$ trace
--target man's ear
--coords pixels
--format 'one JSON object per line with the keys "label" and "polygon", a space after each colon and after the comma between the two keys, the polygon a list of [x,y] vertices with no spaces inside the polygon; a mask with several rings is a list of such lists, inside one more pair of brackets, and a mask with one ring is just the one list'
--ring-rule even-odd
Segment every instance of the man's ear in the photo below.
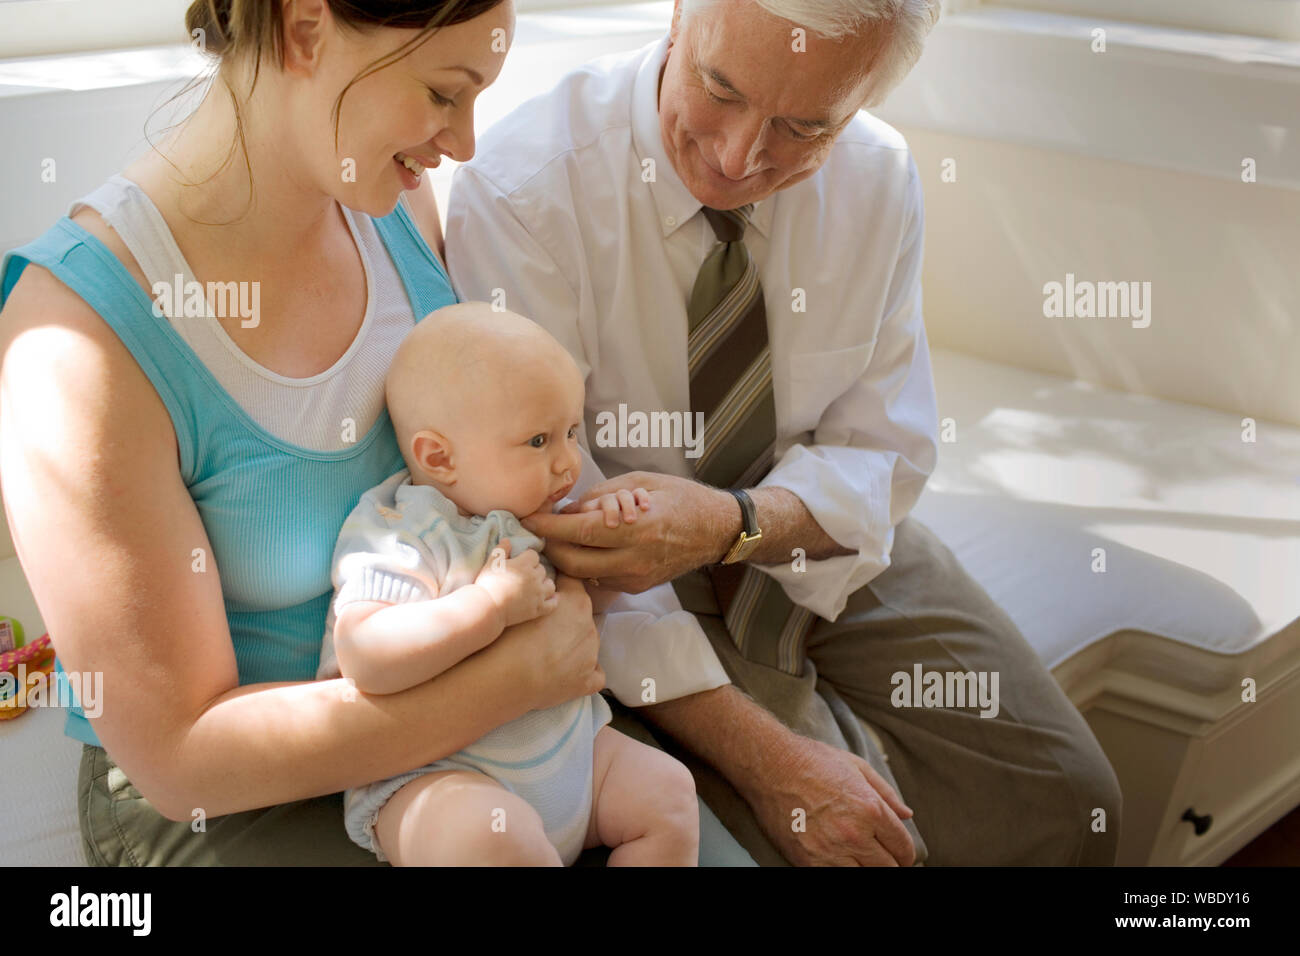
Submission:
{"label": "man's ear", "polygon": [[443,485],[455,484],[456,476],[452,446],[449,438],[434,430],[426,429],[415,433],[411,440],[412,449],[411,460],[414,466],[419,468],[427,477]]}
{"label": "man's ear", "polygon": [[669,50],[675,44],[678,38],[682,7],[682,0],[675,0],[670,28]]}

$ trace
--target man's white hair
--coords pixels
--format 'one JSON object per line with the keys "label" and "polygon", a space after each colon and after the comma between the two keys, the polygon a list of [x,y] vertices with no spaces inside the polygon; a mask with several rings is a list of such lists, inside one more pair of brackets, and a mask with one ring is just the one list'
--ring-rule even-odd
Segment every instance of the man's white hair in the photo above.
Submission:
{"label": "man's white hair", "polygon": [[[880,32],[875,62],[871,70],[871,91],[862,108],[875,107],[904,79],[921,55],[926,37],[939,18],[941,0],[751,0],[768,12],[823,38],[836,39],[861,33],[864,29]],[[681,0],[683,21],[716,5],[721,0]]]}

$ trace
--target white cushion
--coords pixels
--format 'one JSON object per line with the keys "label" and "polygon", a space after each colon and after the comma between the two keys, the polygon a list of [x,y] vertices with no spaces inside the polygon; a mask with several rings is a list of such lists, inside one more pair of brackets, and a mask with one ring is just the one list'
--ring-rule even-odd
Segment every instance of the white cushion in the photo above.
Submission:
{"label": "white cushion", "polygon": [[63,735],[64,710],[53,708],[30,708],[20,716],[0,723],[0,806],[5,807],[0,817],[0,865],[85,866],[78,824],[76,786],[82,744]]}
{"label": "white cushion", "polygon": [[[1254,443],[1242,442],[1242,415],[1111,390],[936,348],[932,352],[940,421],[954,419],[956,441],[940,443],[939,463],[913,513],[932,529],[1013,620],[1050,669],[1095,642],[1122,630],[1141,631],[1223,654],[1240,653],[1271,637],[1300,616],[1300,429],[1259,421]],[[1093,573],[1093,548],[1105,548],[1105,573]]]}

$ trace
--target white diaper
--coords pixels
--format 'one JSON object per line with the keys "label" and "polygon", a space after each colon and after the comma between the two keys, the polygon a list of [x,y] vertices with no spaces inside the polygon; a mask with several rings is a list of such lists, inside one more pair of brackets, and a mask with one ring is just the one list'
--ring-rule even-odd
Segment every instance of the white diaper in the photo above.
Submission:
{"label": "white diaper", "polygon": [[[612,718],[610,707],[599,693],[544,710],[532,711],[490,733],[458,753],[415,770],[343,793],[346,831],[355,843],[375,853],[381,862],[387,859],[373,833],[379,810],[403,785],[428,773],[457,769],[482,772],[529,803],[540,815],[547,837],[568,867],[580,856],[589,826],[593,792],[593,747],[595,735]],[[493,821],[485,818],[481,825],[489,828]]]}

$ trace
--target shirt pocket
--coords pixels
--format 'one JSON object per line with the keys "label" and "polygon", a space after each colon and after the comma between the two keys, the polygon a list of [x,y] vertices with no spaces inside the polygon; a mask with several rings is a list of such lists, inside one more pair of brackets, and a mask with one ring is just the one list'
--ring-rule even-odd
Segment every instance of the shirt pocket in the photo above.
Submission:
{"label": "shirt pocket", "polygon": [[874,351],[875,341],[868,343],[835,350],[797,353],[789,356],[790,392],[788,402],[789,425],[792,432],[801,433],[814,430],[829,405],[852,387],[865,371]]}

